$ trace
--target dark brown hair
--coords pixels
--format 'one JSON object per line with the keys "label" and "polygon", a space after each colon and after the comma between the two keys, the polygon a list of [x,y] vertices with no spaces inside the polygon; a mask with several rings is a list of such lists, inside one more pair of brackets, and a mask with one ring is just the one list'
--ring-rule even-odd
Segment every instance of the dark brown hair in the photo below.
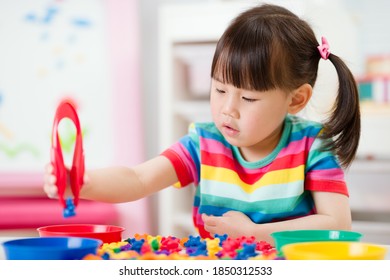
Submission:
{"label": "dark brown hair", "polygon": [[[218,42],[212,64],[211,77],[239,88],[261,91],[279,88],[288,91],[295,89],[306,83],[314,87],[317,76],[319,61],[321,57],[317,47],[319,45],[312,29],[309,24],[285,8],[273,5],[262,5],[247,10],[233,20]],[[325,141],[326,145],[322,148],[331,150],[338,156],[342,166],[348,167],[355,157],[360,137],[360,114],[358,92],[355,80],[351,72],[343,61],[334,54],[330,54],[328,58],[333,64],[337,71],[339,84],[338,94],[333,108],[324,124],[324,130],[320,137],[324,139],[333,139],[333,141]]]}

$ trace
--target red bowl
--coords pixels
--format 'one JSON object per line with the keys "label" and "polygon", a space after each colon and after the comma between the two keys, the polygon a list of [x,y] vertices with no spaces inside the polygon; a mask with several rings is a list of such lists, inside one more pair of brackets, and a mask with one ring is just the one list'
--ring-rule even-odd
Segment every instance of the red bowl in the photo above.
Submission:
{"label": "red bowl", "polygon": [[105,243],[117,242],[122,241],[122,233],[125,229],[122,227],[110,225],[79,224],[66,224],[62,225],[53,225],[41,227],[37,229],[41,237],[65,236],[68,237],[76,237],[93,238],[98,239]]}

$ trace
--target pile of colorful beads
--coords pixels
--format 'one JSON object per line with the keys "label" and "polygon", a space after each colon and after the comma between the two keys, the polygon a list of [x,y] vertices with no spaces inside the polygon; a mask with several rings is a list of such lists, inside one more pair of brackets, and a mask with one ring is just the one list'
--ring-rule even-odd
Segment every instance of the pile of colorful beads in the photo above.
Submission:
{"label": "pile of colorful beads", "polygon": [[99,249],[96,255],[88,255],[83,259],[90,260],[163,260],[167,259],[180,260],[210,259],[215,260],[221,259],[228,260],[250,260],[259,259],[263,260],[272,259],[277,259],[277,250],[265,241],[256,241],[254,237],[231,238],[226,235],[218,235],[211,239],[203,239],[198,236],[189,236],[184,238],[155,236],[145,234],[143,235],[136,234],[133,238],[126,239],[120,242],[104,243]]}

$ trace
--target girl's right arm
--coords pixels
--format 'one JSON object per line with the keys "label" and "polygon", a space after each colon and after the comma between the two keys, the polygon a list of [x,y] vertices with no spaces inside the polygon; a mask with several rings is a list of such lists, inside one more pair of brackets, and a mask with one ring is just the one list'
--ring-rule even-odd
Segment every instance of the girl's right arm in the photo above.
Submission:
{"label": "girl's right arm", "polygon": [[[145,197],[176,183],[178,180],[175,170],[169,160],[163,156],[157,156],[157,157],[131,168],[127,167],[113,167],[91,170],[86,172],[85,182],[80,191],[80,198],[112,203],[118,203],[132,201]],[[52,173],[53,168],[50,164],[46,171],[44,189],[46,193],[49,197],[57,197],[57,188],[55,185],[56,178]]]}

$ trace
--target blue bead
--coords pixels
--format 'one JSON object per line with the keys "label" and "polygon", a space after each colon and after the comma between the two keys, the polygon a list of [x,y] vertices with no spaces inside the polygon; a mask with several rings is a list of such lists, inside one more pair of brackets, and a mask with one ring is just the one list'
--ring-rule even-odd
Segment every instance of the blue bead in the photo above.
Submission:
{"label": "blue bead", "polygon": [[102,259],[107,260],[111,259],[110,258],[110,257],[109,253],[105,252],[102,256]]}
{"label": "blue bead", "polygon": [[68,218],[66,217],[71,217],[76,215],[75,211],[75,207],[72,198],[67,198],[66,201],[66,206],[64,210],[63,211],[63,217]]}
{"label": "blue bead", "polygon": [[216,235],[215,233],[214,238],[218,238],[220,240],[219,245],[220,246],[222,246],[224,241],[228,238],[228,235],[226,234],[221,235],[217,234]]}

